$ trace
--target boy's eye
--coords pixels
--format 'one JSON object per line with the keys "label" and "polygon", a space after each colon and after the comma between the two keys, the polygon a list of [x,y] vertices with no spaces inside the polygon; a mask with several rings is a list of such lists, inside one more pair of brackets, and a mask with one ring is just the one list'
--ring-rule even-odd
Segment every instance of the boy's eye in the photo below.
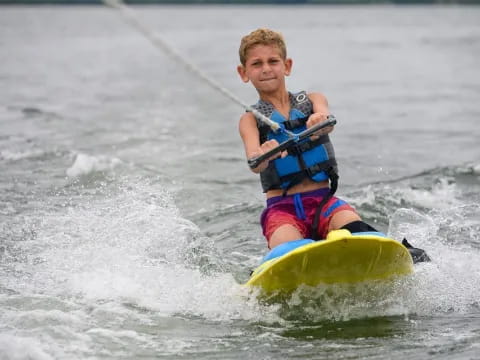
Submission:
{"label": "boy's eye", "polygon": [[[262,66],[263,62],[259,60],[256,60],[251,63],[251,66],[255,67]],[[280,60],[275,58],[276,59],[268,59],[268,63],[271,64],[276,64],[280,62]]]}

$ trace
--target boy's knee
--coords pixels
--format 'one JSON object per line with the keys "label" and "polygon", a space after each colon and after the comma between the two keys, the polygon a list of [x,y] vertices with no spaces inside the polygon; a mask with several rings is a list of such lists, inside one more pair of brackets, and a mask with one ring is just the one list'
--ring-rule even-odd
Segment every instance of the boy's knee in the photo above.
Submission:
{"label": "boy's knee", "polygon": [[360,217],[358,215],[355,211],[349,210],[343,210],[338,212],[333,215],[330,221],[328,230],[331,231],[331,230],[335,230],[343,228],[344,226],[353,222],[360,221],[361,221]]}
{"label": "boy's knee", "polygon": [[297,240],[301,239],[305,237],[301,230],[293,224],[284,224],[276,229],[271,235],[268,239],[268,244],[271,249],[282,243],[289,241]]}
{"label": "boy's knee", "polygon": [[351,233],[368,232],[378,232],[377,230],[368,224],[360,220],[359,220],[348,223],[341,227],[341,229],[345,229],[350,231]]}

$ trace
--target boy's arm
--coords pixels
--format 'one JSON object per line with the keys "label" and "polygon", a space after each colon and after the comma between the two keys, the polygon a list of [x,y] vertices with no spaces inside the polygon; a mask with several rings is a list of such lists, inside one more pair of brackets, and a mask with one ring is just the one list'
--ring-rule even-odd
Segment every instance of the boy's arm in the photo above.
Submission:
{"label": "boy's arm", "polygon": [[[247,112],[242,115],[239,124],[239,132],[244,144],[245,151],[247,159],[250,159],[262,155],[275,147],[276,147],[280,144],[275,140],[269,140],[260,145],[259,132],[254,114]],[[269,161],[279,156],[284,156],[287,154],[277,154],[264,161],[255,168],[251,169],[254,173],[258,173],[266,169]]]}
{"label": "boy's arm", "polygon": [[[313,106],[313,112],[310,116],[306,124],[307,128],[309,128],[314,125],[321,123],[327,120],[327,116],[331,114],[328,108],[328,103],[326,98],[323,94],[319,93],[311,93],[307,95],[312,102]],[[333,126],[329,126],[315,133],[317,135],[324,135],[329,133],[333,131]]]}

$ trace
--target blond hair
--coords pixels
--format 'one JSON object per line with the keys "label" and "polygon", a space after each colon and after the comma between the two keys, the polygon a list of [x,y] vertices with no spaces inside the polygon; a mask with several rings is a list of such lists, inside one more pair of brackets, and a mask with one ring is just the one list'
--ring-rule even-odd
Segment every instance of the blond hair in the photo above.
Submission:
{"label": "blond hair", "polygon": [[287,52],[286,49],[286,45],[283,36],[278,32],[268,29],[264,28],[260,28],[253,31],[247,35],[242,38],[239,50],[240,63],[244,66],[246,65],[247,52],[253,47],[257,45],[273,45],[278,47],[280,51],[282,59],[286,59]]}

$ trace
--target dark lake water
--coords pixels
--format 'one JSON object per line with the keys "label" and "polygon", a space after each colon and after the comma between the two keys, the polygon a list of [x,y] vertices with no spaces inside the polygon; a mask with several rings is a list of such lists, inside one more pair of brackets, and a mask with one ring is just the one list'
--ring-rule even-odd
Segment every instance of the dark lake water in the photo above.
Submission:
{"label": "dark lake water", "polygon": [[241,82],[236,73],[239,38],[255,28],[268,26],[284,33],[295,68],[287,83],[291,90],[323,91],[339,122],[332,136],[340,166],[341,179],[338,195],[352,203],[365,219],[394,238],[408,237],[412,243],[427,250],[434,262],[418,266],[414,275],[388,285],[366,284],[350,288],[332,286],[300,290],[284,303],[264,304],[240,286],[267,250],[258,221],[264,202],[258,180],[248,169],[236,126],[243,109],[195,78],[124,23],[118,12],[102,7],[0,7],[0,359],[124,359],[143,358],[198,359],[480,359],[480,114],[480,7],[316,6],[151,6],[136,8],[141,21],[206,73],[248,103],[256,103],[255,90]]}

